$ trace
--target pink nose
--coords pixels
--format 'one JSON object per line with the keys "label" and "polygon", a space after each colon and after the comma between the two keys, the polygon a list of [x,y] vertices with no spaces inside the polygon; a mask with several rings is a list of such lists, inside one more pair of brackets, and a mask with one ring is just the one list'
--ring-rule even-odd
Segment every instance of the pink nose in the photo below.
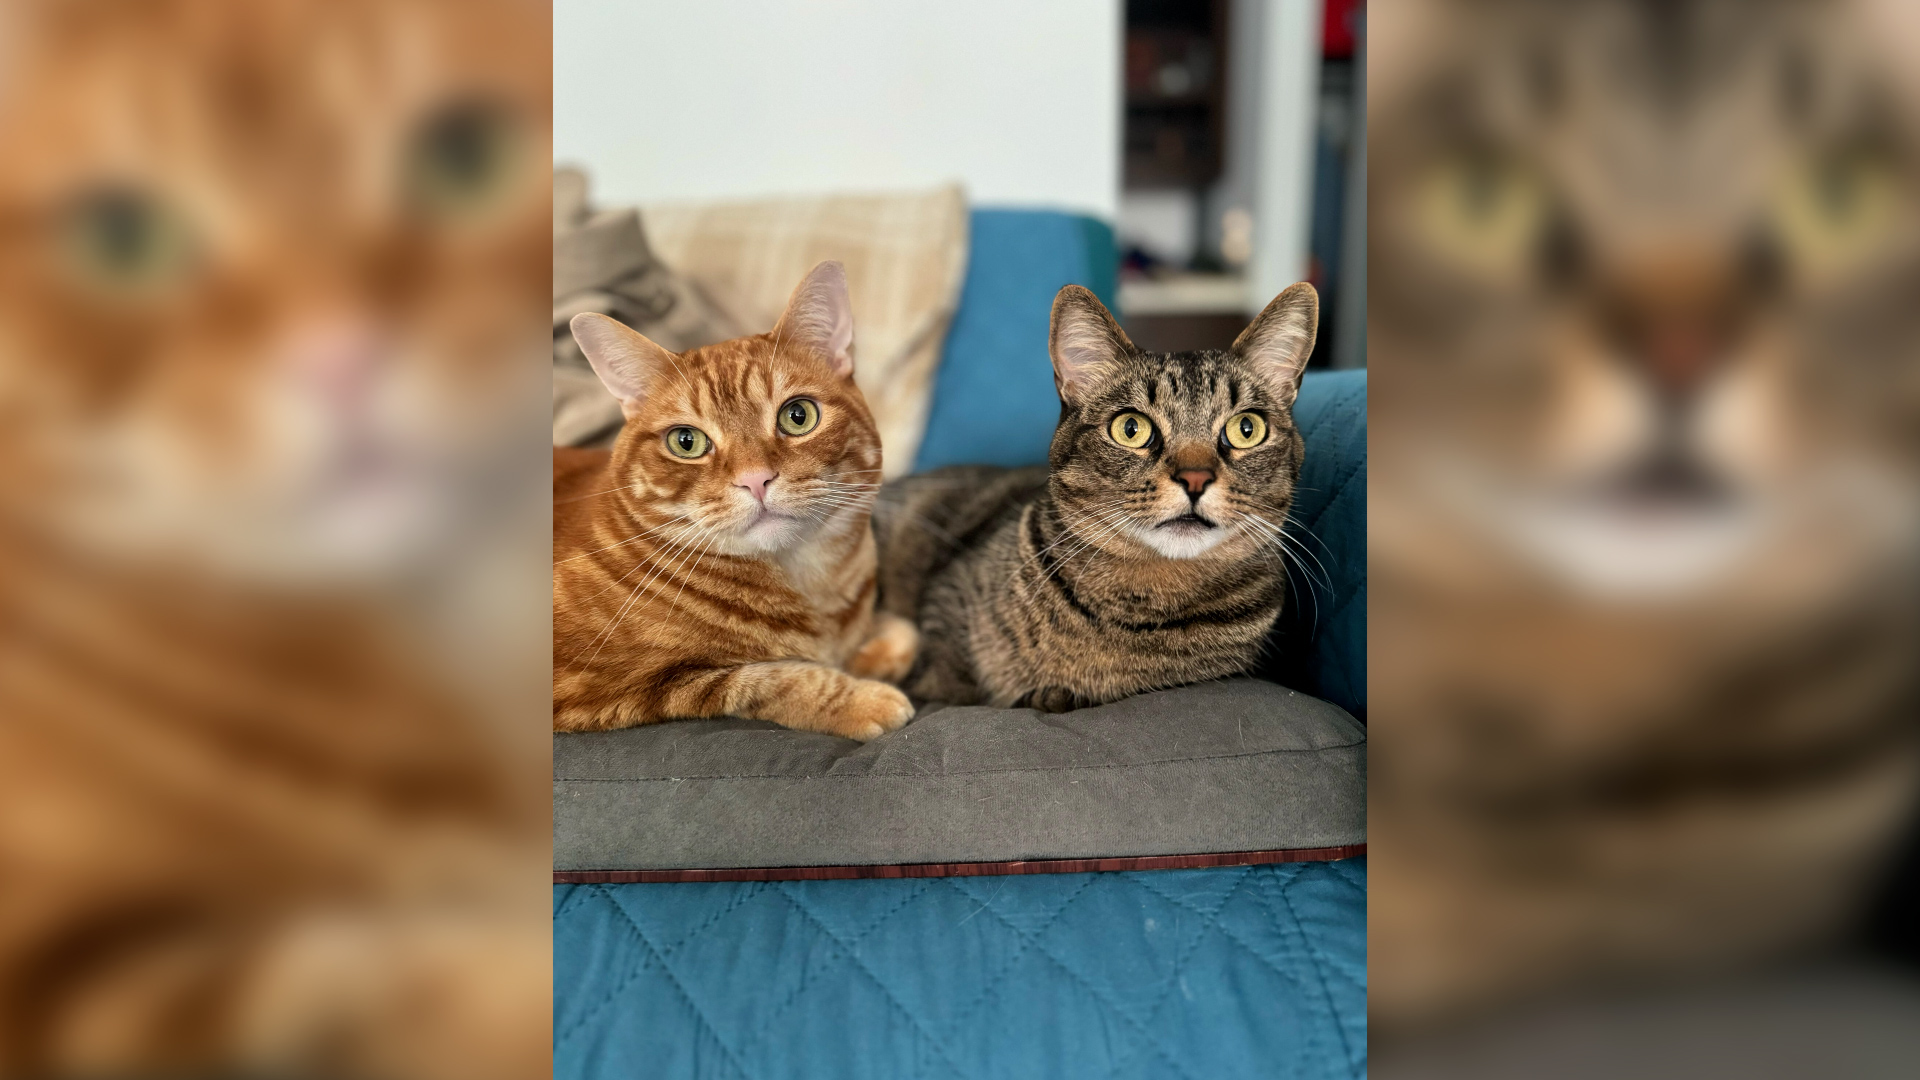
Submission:
{"label": "pink nose", "polygon": [[764,504],[767,488],[778,475],[770,470],[757,470],[740,474],[736,477],[735,486],[748,490],[756,500]]}
{"label": "pink nose", "polygon": [[368,389],[385,352],[385,345],[377,329],[364,319],[343,319],[306,326],[292,337],[290,360],[311,389],[330,403],[343,407],[355,406]]}

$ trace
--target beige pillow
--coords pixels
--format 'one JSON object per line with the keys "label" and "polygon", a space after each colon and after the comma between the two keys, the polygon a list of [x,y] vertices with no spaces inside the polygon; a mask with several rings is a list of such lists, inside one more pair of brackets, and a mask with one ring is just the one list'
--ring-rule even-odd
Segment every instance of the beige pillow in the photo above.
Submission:
{"label": "beige pillow", "polygon": [[962,189],[952,186],[924,193],[787,198],[735,203],[650,205],[642,209],[648,242],[659,258],[752,334],[771,330],[798,281],[819,261],[834,259],[845,265],[854,314],[856,379],[874,414],[883,443],[885,476],[909,473],[925,428],[932,390],[946,332],[959,300],[967,256],[967,207]]}

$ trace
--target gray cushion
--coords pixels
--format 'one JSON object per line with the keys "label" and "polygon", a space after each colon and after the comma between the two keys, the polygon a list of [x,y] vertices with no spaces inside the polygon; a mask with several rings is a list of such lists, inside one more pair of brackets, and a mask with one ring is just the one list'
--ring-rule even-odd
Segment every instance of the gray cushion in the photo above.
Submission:
{"label": "gray cushion", "polygon": [[907,727],[867,744],[744,720],[679,721],[613,732],[555,735],[554,856],[558,871],[873,865],[1146,856],[1347,846],[1365,842],[1365,732],[1349,715],[1334,705],[1271,683],[1238,678],[1148,694],[1104,706],[1055,716],[1024,709],[928,706]]}

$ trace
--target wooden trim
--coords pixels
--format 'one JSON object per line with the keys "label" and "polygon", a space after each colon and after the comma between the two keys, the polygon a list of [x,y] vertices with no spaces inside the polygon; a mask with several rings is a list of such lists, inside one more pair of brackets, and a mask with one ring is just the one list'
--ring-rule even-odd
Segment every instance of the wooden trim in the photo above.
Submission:
{"label": "wooden trim", "polygon": [[1365,856],[1365,843],[1338,847],[1181,855],[991,862],[753,868],[553,871],[554,884],[666,883],[893,878],[924,878],[1181,869],[1315,861],[1331,861]]}

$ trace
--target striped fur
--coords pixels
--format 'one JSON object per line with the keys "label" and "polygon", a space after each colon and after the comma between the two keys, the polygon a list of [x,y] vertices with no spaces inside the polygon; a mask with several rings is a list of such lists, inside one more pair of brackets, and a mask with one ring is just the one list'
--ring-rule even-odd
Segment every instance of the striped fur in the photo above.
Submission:
{"label": "striped fur", "polygon": [[[1072,285],[1062,291],[1054,308],[1052,353],[1064,405],[1047,468],[1011,470],[959,466],[893,482],[883,491],[875,520],[882,552],[882,609],[918,623],[925,648],[905,686],[917,697],[953,702],[1026,705],[1056,712],[1111,701],[1142,691],[1240,673],[1253,664],[1284,601],[1284,526],[1304,449],[1289,412],[1314,335],[1318,301],[1304,283],[1282,293],[1228,351],[1152,354],[1137,350],[1091,293]],[[1260,444],[1238,450],[1225,443],[1224,424],[1249,409],[1265,419],[1268,434]],[[1109,434],[1113,419],[1132,410],[1150,419],[1157,433],[1146,446],[1129,450]],[[1213,474],[1195,501],[1179,475],[1196,470]]]}
{"label": "striped fur", "polygon": [[[554,728],[569,731],[617,728],[675,718],[741,716],[863,740],[896,728],[913,715],[906,696],[878,679],[904,676],[914,652],[914,629],[902,620],[874,619],[875,547],[868,519],[880,476],[881,448],[873,420],[852,376],[844,283],[835,264],[823,264],[802,283],[775,331],[673,355],[609,320],[576,324],[576,334],[626,411],[628,421],[611,452],[556,448],[554,462]],[[776,413],[796,396],[818,403],[818,426],[798,437],[779,431]],[[677,459],[667,450],[667,434],[682,424],[707,433],[713,448],[698,460]],[[741,477],[771,471],[763,510]]]}

